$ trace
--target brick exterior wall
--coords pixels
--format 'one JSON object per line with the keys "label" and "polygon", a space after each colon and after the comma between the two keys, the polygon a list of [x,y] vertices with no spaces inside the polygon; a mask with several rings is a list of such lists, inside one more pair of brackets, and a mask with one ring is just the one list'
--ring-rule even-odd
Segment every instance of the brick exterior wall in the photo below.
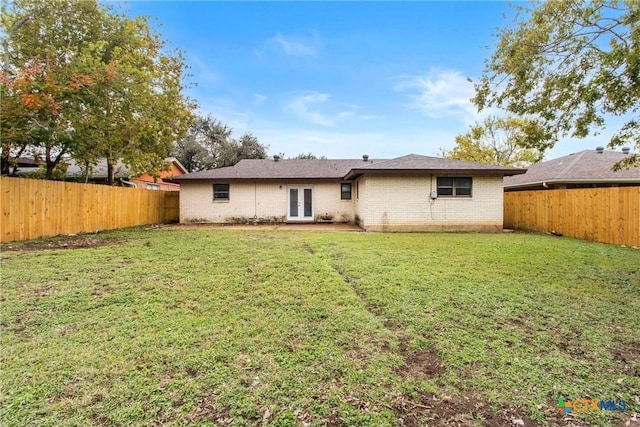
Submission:
{"label": "brick exterior wall", "polygon": [[213,201],[213,182],[185,182],[181,183],[180,208],[180,223],[204,222],[209,223],[277,222],[283,222],[287,221],[288,203],[288,186],[309,186],[313,188],[313,212],[315,221],[354,222],[353,202],[340,200],[340,181],[328,182],[302,182],[298,183],[276,182],[229,182],[229,201]]}
{"label": "brick exterior wall", "polygon": [[[503,216],[503,176],[473,176],[472,198],[453,198],[439,197],[432,201],[429,194],[437,189],[437,176],[433,175],[421,176],[365,175],[357,184],[359,195],[356,201],[356,213],[359,225],[369,231],[446,231],[450,230],[495,231],[502,229]],[[439,176],[464,176],[462,175],[438,175]]]}
{"label": "brick exterior wall", "polygon": [[159,186],[158,190],[167,191],[180,191],[180,185],[175,183],[169,183],[164,181],[163,178],[170,178],[184,174],[175,163],[171,163],[170,170],[158,172],[158,178],[154,179],[150,174],[145,173],[137,177],[130,179],[130,182],[136,184],[137,188],[148,189],[148,184],[154,184]]}
{"label": "brick exterior wall", "polygon": [[291,183],[283,182],[229,182],[230,201],[213,201],[213,182],[183,182],[181,186],[180,205],[180,223],[203,222],[214,223],[271,222],[285,222],[287,218],[288,189],[290,185],[299,186],[309,186],[313,187],[314,221],[329,220],[335,222],[356,222],[367,231],[495,231],[503,229],[503,176],[473,176],[472,198],[450,198],[440,197],[435,200],[430,200],[430,193],[437,188],[436,175],[417,176],[367,175],[352,184],[352,201],[340,200],[340,181]]}

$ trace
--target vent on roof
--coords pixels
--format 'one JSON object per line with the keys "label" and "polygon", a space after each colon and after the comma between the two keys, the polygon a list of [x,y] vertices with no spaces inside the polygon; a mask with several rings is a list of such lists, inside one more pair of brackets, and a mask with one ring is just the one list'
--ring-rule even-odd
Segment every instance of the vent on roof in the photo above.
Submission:
{"label": "vent on roof", "polygon": [[604,151],[604,147],[600,146],[598,146],[597,148],[596,146],[596,151],[597,153],[602,154]]}
{"label": "vent on roof", "polygon": [[624,154],[629,154],[630,152],[630,147],[624,147],[623,146],[622,151]]}
{"label": "vent on roof", "polygon": [[369,157],[367,154],[363,154],[362,157],[363,161],[368,161]]}
{"label": "vent on roof", "polygon": [[274,161],[276,161],[276,162],[280,160],[280,156],[276,154],[276,155],[273,156]]}

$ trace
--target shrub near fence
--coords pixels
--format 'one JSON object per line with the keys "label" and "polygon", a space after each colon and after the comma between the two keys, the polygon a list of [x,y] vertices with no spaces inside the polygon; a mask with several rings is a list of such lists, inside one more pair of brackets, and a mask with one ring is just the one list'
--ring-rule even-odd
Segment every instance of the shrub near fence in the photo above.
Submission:
{"label": "shrub near fence", "polygon": [[139,225],[174,222],[179,220],[179,192],[160,191],[89,184],[50,181],[20,178],[0,177],[1,206],[2,214],[0,221],[0,241],[5,242],[66,234],[72,234],[128,227]]}
{"label": "shrub near fence", "polygon": [[640,246],[640,187],[613,187],[527,191],[505,192],[504,197],[504,224],[505,228],[545,232],[555,231],[566,236],[575,237],[587,240],[621,245]]}

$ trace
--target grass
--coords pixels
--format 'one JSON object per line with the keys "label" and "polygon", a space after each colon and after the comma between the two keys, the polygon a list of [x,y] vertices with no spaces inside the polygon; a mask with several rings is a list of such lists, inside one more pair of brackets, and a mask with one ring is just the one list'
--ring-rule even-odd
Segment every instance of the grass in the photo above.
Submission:
{"label": "grass", "polygon": [[[511,425],[516,418],[528,425],[624,425],[640,407],[640,250],[540,235],[512,234],[378,234],[374,233],[132,229],[2,246],[1,420],[6,426],[49,425],[334,425],[357,426],[431,425]],[[566,420],[553,408],[561,395],[566,399],[625,400],[626,412],[572,412]]]}

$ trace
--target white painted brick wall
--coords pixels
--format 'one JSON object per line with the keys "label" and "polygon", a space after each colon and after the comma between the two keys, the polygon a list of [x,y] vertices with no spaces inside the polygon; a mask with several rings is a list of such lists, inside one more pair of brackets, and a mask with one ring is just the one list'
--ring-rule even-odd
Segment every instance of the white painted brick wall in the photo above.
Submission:
{"label": "white painted brick wall", "polygon": [[437,188],[437,176],[412,176],[370,175],[361,179],[358,185],[360,192],[356,210],[362,226],[369,230],[408,230],[447,230],[452,229],[485,230],[502,228],[503,202],[503,180],[502,176],[473,176],[472,198],[449,198],[441,197],[432,201],[429,194]]}
{"label": "white painted brick wall", "polygon": [[314,214],[316,219],[320,216],[331,216],[335,222],[350,222],[354,221],[353,201],[344,201],[340,199],[340,181],[304,183],[268,182],[259,183],[249,182],[231,182],[229,187],[230,201],[213,201],[213,182],[181,182],[180,207],[180,223],[197,222],[222,223],[256,219],[261,220],[273,219],[282,221],[286,220],[288,199],[287,194],[289,185],[300,186],[311,186],[313,190]]}
{"label": "white painted brick wall", "polygon": [[[366,230],[379,231],[460,230],[498,230],[502,228],[503,202],[503,176],[473,176],[472,198],[441,198],[431,201],[430,192],[437,189],[436,176],[416,176],[368,175],[359,179],[357,186],[352,184],[352,201],[340,201],[340,185],[339,181],[289,184],[299,186],[310,185],[313,189],[315,219],[325,215],[332,217],[335,222],[351,222],[357,220]],[[230,201],[213,201],[213,182],[185,183],[181,183],[180,207],[180,221],[221,223],[245,220],[286,220],[288,183],[273,182],[259,183],[248,182],[230,183]]]}

